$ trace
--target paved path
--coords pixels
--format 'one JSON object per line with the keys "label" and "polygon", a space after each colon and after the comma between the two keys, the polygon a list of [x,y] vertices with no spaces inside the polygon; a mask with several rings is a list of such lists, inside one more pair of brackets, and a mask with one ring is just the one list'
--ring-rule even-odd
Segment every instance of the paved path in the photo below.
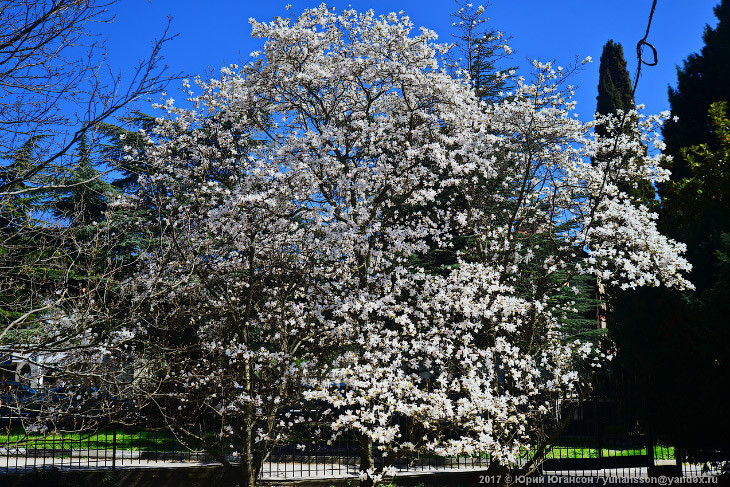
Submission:
{"label": "paved path", "polygon": [[[203,461],[157,460],[140,458],[139,454],[132,458],[128,455],[119,455],[114,462],[112,458],[103,456],[99,458],[84,456],[79,453],[75,455],[60,457],[34,458],[21,455],[0,455],[0,474],[22,473],[38,469],[57,468],[61,470],[94,470],[115,468],[122,470],[140,468],[170,468],[195,467],[219,465],[217,462]],[[303,463],[289,462],[266,462],[261,475],[264,480],[310,480],[358,478],[358,466],[352,462],[328,463]],[[582,477],[648,478],[647,468],[641,467],[613,469],[564,471],[546,471],[545,476]],[[487,466],[432,466],[423,465],[398,469],[397,476],[402,477],[411,475],[461,473],[484,471]],[[703,466],[686,464],[683,469],[685,477],[698,477],[708,475],[719,475],[719,471],[703,470]]]}

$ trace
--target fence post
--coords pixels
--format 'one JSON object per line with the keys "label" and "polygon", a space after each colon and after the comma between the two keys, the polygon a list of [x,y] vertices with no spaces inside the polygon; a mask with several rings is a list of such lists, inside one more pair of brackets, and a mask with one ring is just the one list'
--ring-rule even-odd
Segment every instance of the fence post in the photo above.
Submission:
{"label": "fence post", "polygon": [[116,427],[113,427],[113,440],[112,461],[112,471],[116,471],[116,463],[117,441],[117,432]]}
{"label": "fence post", "polygon": [[654,439],[652,434],[647,429],[647,459],[648,467],[655,467],[655,460]]}
{"label": "fence post", "polygon": [[594,400],[594,408],[595,426],[596,434],[597,454],[597,458],[600,459],[602,458],[602,448],[601,435],[602,431],[601,424],[601,418],[599,417],[601,413],[600,409],[601,403],[598,395],[597,394]]}

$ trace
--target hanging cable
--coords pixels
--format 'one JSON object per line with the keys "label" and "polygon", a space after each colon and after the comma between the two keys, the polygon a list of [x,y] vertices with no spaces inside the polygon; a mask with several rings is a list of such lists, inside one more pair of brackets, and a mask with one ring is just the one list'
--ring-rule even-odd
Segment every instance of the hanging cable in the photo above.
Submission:
{"label": "hanging cable", "polygon": [[[638,62],[633,87],[632,92],[632,96],[635,94],[641,72],[642,65],[653,66],[657,65],[658,61],[657,52],[656,48],[650,43],[647,40],[650,31],[651,25],[657,4],[657,0],[653,0],[653,1],[644,37],[637,43],[636,49]],[[643,57],[643,50],[644,46],[648,46],[651,50],[653,57],[653,62],[646,62]]]}
{"label": "hanging cable", "polygon": [[[657,4],[657,0],[653,0],[644,37],[637,43],[636,52],[637,50],[637,66],[632,89],[632,99],[635,99],[635,95],[641,73],[642,64],[649,66],[655,66],[658,62],[657,51],[655,47],[647,41]],[[619,130],[617,136],[614,141],[614,151],[616,150],[618,143],[618,134],[622,133],[628,112],[628,110],[624,110],[622,116],[619,126]],[[648,62],[643,59],[643,46],[647,46],[651,49],[653,56],[653,62]]]}

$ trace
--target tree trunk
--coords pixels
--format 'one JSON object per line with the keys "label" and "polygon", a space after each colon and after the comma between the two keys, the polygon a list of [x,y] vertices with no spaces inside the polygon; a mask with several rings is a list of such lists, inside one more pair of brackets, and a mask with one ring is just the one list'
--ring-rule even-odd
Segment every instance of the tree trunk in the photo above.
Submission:
{"label": "tree trunk", "polygon": [[255,450],[254,449],[253,463],[254,475],[257,479],[261,473],[264,463],[269,456],[271,450],[268,446],[266,442],[261,442]]}
{"label": "tree trunk", "polygon": [[[375,465],[374,466],[373,444],[372,439],[363,433],[360,437],[360,471],[365,471],[374,469]],[[369,477],[360,481],[360,487],[373,487],[374,483],[372,478]]]}
{"label": "tree trunk", "polygon": [[247,487],[254,487],[256,480],[256,469],[254,463],[254,454],[252,432],[251,427],[247,424],[242,433],[242,451],[240,456],[241,462],[239,469],[240,471],[240,483],[239,485]]}
{"label": "tree trunk", "polygon": [[508,479],[509,470],[504,466],[499,463],[499,461],[493,460],[490,463],[485,476],[488,480],[489,484],[501,487],[506,487],[513,484],[514,480],[510,478]]}
{"label": "tree trunk", "polygon": [[255,469],[248,465],[244,466],[243,462],[241,465],[239,478],[240,480],[238,484],[241,487],[255,487],[256,481]]}

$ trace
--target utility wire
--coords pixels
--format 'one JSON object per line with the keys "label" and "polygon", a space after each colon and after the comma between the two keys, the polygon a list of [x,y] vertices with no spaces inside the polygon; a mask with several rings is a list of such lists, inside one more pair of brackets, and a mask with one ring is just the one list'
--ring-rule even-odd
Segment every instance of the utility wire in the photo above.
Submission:
{"label": "utility wire", "polygon": [[[635,94],[641,72],[642,65],[653,66],[657,65],[658,61],[657,52],[656,48],[650,43],[647,40],[650,30],[653,17],[657,4],[657,0],[653,0],[651,9],[644,37],[637,43],[636,49],[638,62],[632,91],[632,96]],[[647,46],[652,50],[653,62],[648,62],[643,59],[643,46]]]}
{"label": "utility wire", "polygon": [[[650,12],[644,37],[637,43],[636,51],[637,53],[637,66],[632,89],[632,99],[635,99],[635,94],[641,73],[642,64],[649,66],[655,66],[658,62],[657,51],[655,47],[647,41],[657,4],[657,0],[653,0],[652,6]],[[622,134],[628,111],[624,109],[619,126],[619,130],[614,142],[613,152],[615,152],[617,148],[619,139],[618,134]],[[652,50],[653,62],[648,62],[643,59],[643,46],[647,46]]]}

